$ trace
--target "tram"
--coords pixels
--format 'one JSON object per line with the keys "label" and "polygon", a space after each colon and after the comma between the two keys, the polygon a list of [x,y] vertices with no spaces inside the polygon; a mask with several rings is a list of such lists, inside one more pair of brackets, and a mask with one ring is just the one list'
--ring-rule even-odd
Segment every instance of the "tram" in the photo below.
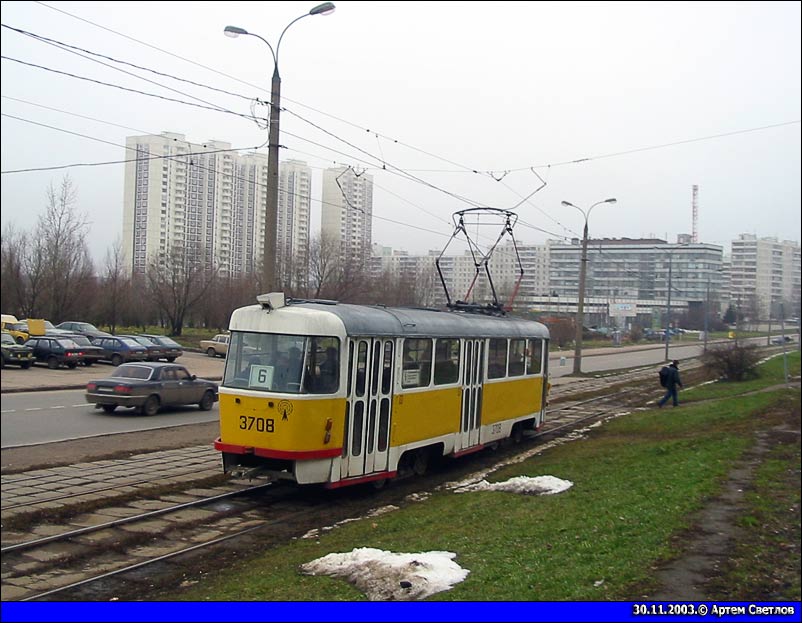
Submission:
{"label": "tram", "polygon": [[257,296],[257,304],[235,309],[230,320],[230,339],[222,384],[219,389],[220,436],[215,442],[226,472],[290,480],[302,485],[319,484],[332,488],[373,481],[377,484],[408,473],[422,473],[434,457],[460,457],[510,437],[520,438],[526,429],[538,429],[543,423],[548,391],[549,330],[540,323],[506,316],[436,310],[343,304],[335,302],[286,300],[282,292]]}

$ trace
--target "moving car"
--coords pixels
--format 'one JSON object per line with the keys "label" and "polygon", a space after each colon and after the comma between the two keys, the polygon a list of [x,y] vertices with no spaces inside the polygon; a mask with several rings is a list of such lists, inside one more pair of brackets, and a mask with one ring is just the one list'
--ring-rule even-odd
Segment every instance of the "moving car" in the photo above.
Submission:
{"label": "moving car", "polygon": [[780,345],[784,343],[788,343],[792,341],[790,336],[786,335],[782,335],[784,336],[777,336],[772,338],[771,340],[771,344],[778,345]]}
{"label": "moving car", "polygon": [[139,334],[143,337],[145,337],[162,346],[165,350],[165,358],[168,362],[172,362],[183,354],[183,350],[180,344],[168,337],[160,335],[150,334]]}
{"label": "moving car", "polygon": [[218,385],[212,381],[201,379],[189,373],[185,367],[177,364],[157,362],[143,362],[122,364],[107,378],[91,381],[87,384],[85,396],[87,402],[101,408],[107,413],[111,413],[118,407],[129,407],[137,409],[144,415],[154,416],[161,407],[191,404],[197,404],[201,410],[209,411],[218,398]]}
{"label": "moving car", "polygon": [[5,368],[7,364],[18,365],[25,369],[29,369],[33,362],[33,349],[27,346],[17,344],[14,338],[8,332],[3,332],[1,336],[2,357],[1,355],[2,368]]}
{"label": "moving car", "polygon": [[200,347],[209,357],[225,357],[227,353],[230,335],[226,334],[219,334],[214,336],[211,340],[204,340],[200,341]]}

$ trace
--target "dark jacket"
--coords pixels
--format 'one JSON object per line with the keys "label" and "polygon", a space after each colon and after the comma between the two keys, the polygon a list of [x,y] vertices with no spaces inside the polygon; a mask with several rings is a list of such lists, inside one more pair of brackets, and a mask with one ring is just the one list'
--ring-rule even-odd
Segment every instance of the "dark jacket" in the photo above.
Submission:
{"label": "dark jacket", "polygon": [[676,386],[683,387],[680,377],[679,370],[673,363],[668,366],[668,374],[666,386],[668,389],[672,389]]}

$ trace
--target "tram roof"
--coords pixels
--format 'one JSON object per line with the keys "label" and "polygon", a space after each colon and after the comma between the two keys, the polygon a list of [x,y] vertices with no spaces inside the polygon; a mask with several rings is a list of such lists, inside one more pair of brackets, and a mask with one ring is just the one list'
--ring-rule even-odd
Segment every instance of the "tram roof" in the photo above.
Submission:
{"label": "tram roof", "polygon": [[548,338],[549,334],[545,325],[534,321],[506,316],[492,316],[475,313],[454,311],[357,305],[336,303],[290,302],[286,308],[298,307],[332,314],[340,319],[345,327],[348,335],[454,337],[472,336],[479,337],[539,337]]}

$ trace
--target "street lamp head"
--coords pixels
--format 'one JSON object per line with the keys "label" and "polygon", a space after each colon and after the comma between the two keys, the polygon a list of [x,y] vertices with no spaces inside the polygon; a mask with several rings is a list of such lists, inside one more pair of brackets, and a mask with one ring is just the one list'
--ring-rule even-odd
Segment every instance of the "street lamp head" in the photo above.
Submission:
{"label": "street lamp head", "polygon": [[319,15],[317,14],[327,15],[333,13],[335,9],[335,5],[331,2],[325,2],[313,8],[309,11],[309,15]]}
{"label": "street lamp head", "polygon": [[563,200],[561,203],[561,205],[571,207],[578,207],[576,206],[575,206],[571,203],[567,201]]}
{"label": "street lamp head", "polygon": [[234,38],[238,37],[240,35],[249,35],[248,31],[242,28],[234,26],[226,26],[224,30],[224,34],[229,37]]}
{"label": "street lamp head", "polygon": [[617,199],[615,198],[609,198],[605,200],[604,199],[604,203],[608,203],[613,204],[617,203]]}

